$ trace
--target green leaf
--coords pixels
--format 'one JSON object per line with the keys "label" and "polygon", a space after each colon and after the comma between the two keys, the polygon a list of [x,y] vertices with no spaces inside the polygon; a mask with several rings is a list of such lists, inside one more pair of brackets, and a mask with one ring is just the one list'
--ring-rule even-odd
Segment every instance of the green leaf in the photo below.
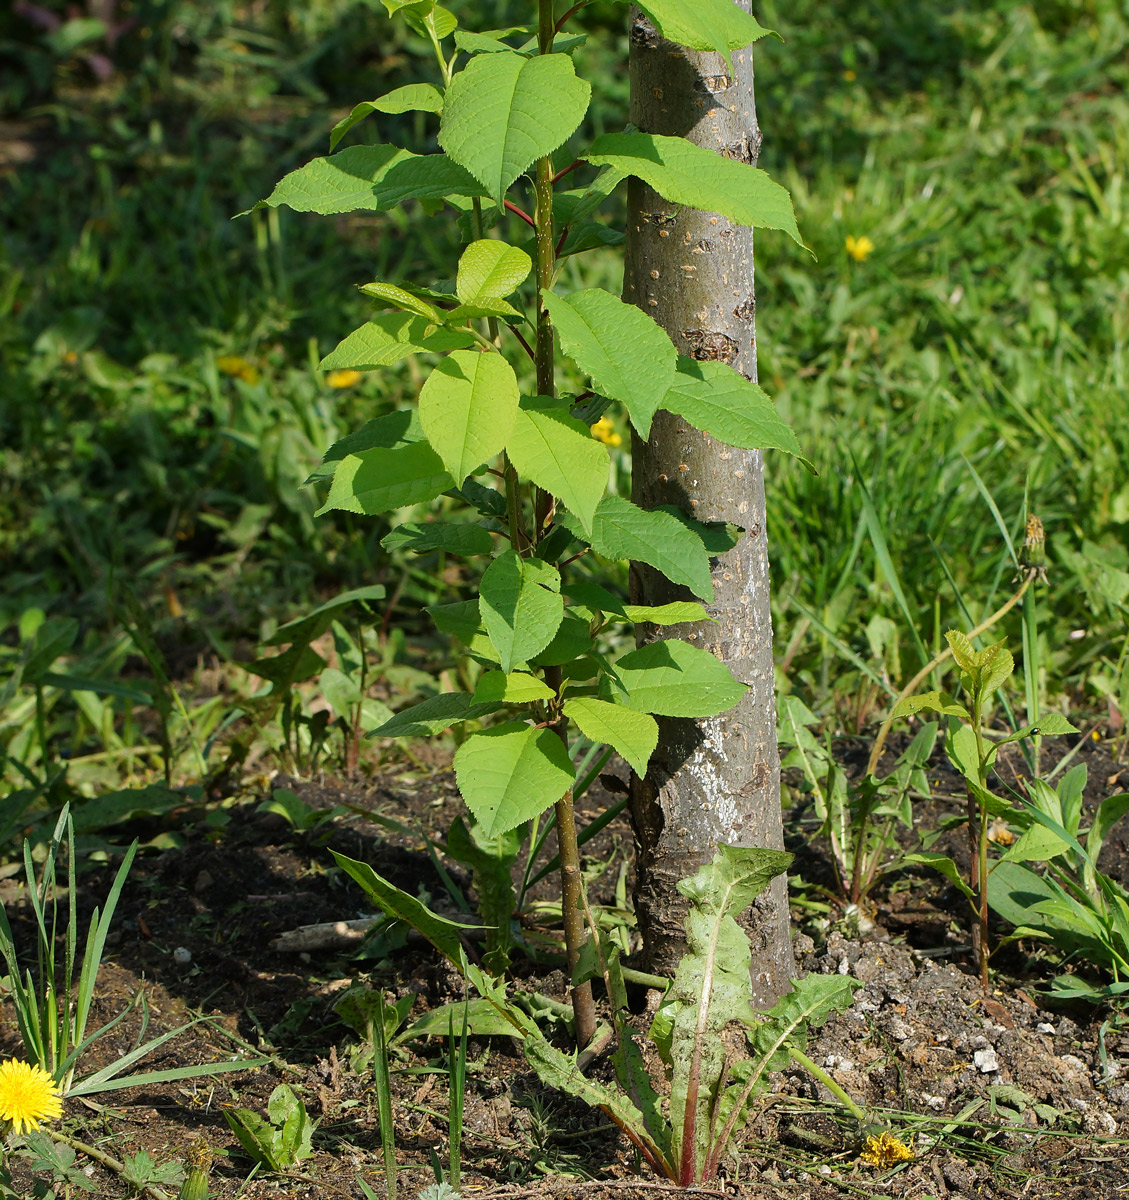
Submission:
{"label": "green leaf", "polygon": [[695,594],[709,601],[714,598],[708,554],[699,537],[669,513],[658,511],[648,512],[617,496],[608,496],[599,504],[592,523],[591,544],[596,552],[608,558],[644,562],[660,571],[674,583],[686,586]]}
{"label": "green leaf", "polygon": [[626,174],[638,177],[671,203],[719,213],[742,225],[781,230],[802,246],[790,194],[762,170],[695,145],[685,139],[636,132],[601,135],[581,157],[597,165],[609,165]]}
{"label": "green leaf", "polygon": [[624,615],[633,623],[649,623],[661,626],[708,621],[716,622],[716,618],[712,617],[702,605],[696,602],[671,602],[666,604],[656,606],[624,605]]}
{"label": "green leaf", "polygon": [[1001,861],[1020,862],[1036,861],[1046,862],[1062,854],[1070,848],[1068,843],[1052,830],[1040,824],[1036,823],[1026,830],[1002,856]]}
{"label": "green leaf", "polygon": [[424,435],[415,410],[401,409],[367,421],[360,429],[335,442],[323,457],[323,464],[340,461],[350,454],[358,454],[363,451],[379,447],[393,448],[424,440]]}
{"label": "green leaf", "polygon": [[383,585],[375,584],[345,591],[317,606],[309,612],[278,627],[273,634],[262,643],[268,646],[287,644],[309,644],[330,628],[333,621],[342,615],[342,610],[355,603],[366,604],[371,601],[383,599],[387,593]]}
{"label": "green leaf", "polygon": [[733,707],[747,690],[713,654],[676,639],[651,643],[620,658],[614,667],[619,686],[626,695],[616,700],[637,711],[675,717],[704,717],[717,715]]}
{"label": "green leaf", "polygon": [[421,934],[454,965],[459,966],[465,957],[461,944],[460,937],[463,931],[474,927],[453,922],[434,913],[416,898],[396,887],[372,870],[369,865],[352,859],[336,851],[331,850],[338,864],[377,904],[385,914],[405,922]]}
{"label": "green leaf", "polygon": [[336,469],[328,497],[316,516],[335,509],[371,515],[430,500],[455,486],[455,482],[434,450],[424,440],[395,448],[380,447],[346,456]]}
{"label": "green leaf", "polygon": [[284,204],[297,211],[329,215],[353,211],[387,211],[408,199],[441,200],[451,195],[480,196],[486,194],[480,184],[462,167],[443,154],[420,155],[389,145],[351,147],[327,158],[316,159],[284,177],[266,199],[258,202],[249,212],[264,206],[277,207]]}
{"label": "green leaf", "polygon": [[468,556],[491,553],[493,549],[493,539],[490,533],[479,525],[464,523],[454,524],[442,521],[420,524],[402,524],[383,538],[381,544],[390,552],[403,549],[418,553],[428,552],[437,550],[462,556]]}
{"label": "green leaf", "polygon": [[608,484],[610,460],[606,447],[592,436],[587,426],[568,415],[568,403],[542,397],[523,397],[506,448],[512,463],[520,474],[559,498],[580,520],[585,531],[591,535],[594,515]]}
{"label": "green leaf", "polygon": [[725,363],[710,361],[701,362],[679,355],[675,382],[661,401],[660,407],[682,416],[694,427],[708,433],[727,445],[740,448],[779,449],[802,458],[798,442],[790,426],[779,417],[771,400],[762,389]]}
{"label": "green leaf", "polygon": [[383,724],[367,732],[366,737],[424,737],[436,734],[459,722],[476,719],[497,711],[498,704],[493,702],[481,703],[468,692],[451,692],[432,697],[396,714]]}
{"label": "green leaf", "polygon": [[419,417],[427,438],[457,484],[494,458],[503,448],[512,429],[519,402],[518,384],[513,369],[500,354],[470,351],[456,351],[438,364],[423,386],[419,399]]}
{"label": "green leaf", "polygon": [[527,58],[510,50],[476,57],[449,82],[438,141],[453,161],[468,170],[500,206],[509,186],[538,158],[548,155],[575,132],[588,107],[591,85],[577,77],[571,58],[561,53]]}
{"label": "green leaf", "polygon": [[946,632],[945,636],[955,661],[962,671],[971,673],[978,664],[978,655],[969,638],[962,631],[954,629]]}
{"label": "green leaf", "polygon": [[910,864],[921,864],[931,867],[940,873],[951,882],[969,899],[973,899],[975,895],[973,890],[961,875],[958,868],[952,859],[940,853],[924,851],[905,855],[903,861]]}
{"label": "green leaf", "polygon": [[411,291],[386,282],[375,281],[358,287],[360,292],[383,303],[417,315],[435,325],[442,324],[446,314]]}
{"label": "green leaf", "polygon": [[481,620],[479,602],[477,598],[473,600],[428,606],[426,609],[439,629],[463,642],[470,654],[476,658],[494,663],[498,662],[498,654],[487,634]]}
{"label": "green leaf", "polygon": [[846,976],[810,974],[804,978],[792,980],[792,990],[763,1015],[750,1038],[765,1087],[754,1089],[754,1095],[769,1085],[768,1075],[790,1065],[789,1045],[795,1045],[802,1050],[806,1045],[809,1032],[823,1023],[832,1013],[845,1011],[851,1004],[855,990],[862,986],[860,981]]}
{"label": "green leaf", "polygon": [[566,612],[559,628],[547,648],[536,655],[531,661],[531,665],[540,666],[561,666],[572,662],[588,652],[594,645],[589,629],[589,621],[572,613]]}
{"label": "green leaf", "polygon": [[742,48],[771,33],[730,0],[636,0],[640,7],[651,19],[663,37],[673,42],[698,50],[713,50],[727,58],[729,51]]}
{"label": "green leaf", "polygon": [[422,111],[441,113],[443,105],[443,94],[434,85],[426,83],[416,83],[397,88],[375,100],[358,103],[350,113],[333,127],[330,137],[330,148],[332,152],[346,133],[373,112],[381,112],[389,114],[400,114],[410,111]]}
{"label": "green leaf", "polygon": [[473,997],[466,1001],[460,1000],[448,1003],[429,1010],[391,1039],[390,1045],[400,1045],[412,1040],[427,1037],[448,1037],[452,1016],[457,1030],[461,1028],[465,1013],[467,1032],[469,1036],[513,1036],[515,1032],[514,1024],[498,1013],[489,1001],[481,997]]}
{"label": "green leaf", "polygon": [[744,530],[734,524],[720,521],[702,522],[694,518],[678,507],[671,505],[661,505],[655,511],[668,513],[699,538],[708,555],[715,556],[725,554],[739,544],[740,538]]}
{"label": "green leaf", "polygon": [[592,698],[582,697],[567,700],[563,707],[564,714],[576,723],[581,731],[595,742],[611,745],[641,778],[646,774],[647,765],[658,741],[658,726],[653,717],[619,705]]}
{"label": "green leaf", "polygon": [[512,928],[517,903],[512,870],[524,841],[524,830],[520,828],[489,836],[474,821],[469,825],[460,817],[456,817],[447,836],[448,855],[472,871],[472,884],[477,897],[477,912],[484,922],[487,946],[483,961],[492,974],[503,975],[509,967],[511,950],[515,944]]}
{"label": "green leaf", "polygon": [[459,262],[456,287],[458,297],[465,304],[471,305],[500,299],[511,294],[528,276],[532,268],[532,260],[524,250],[501,241],[492,239],[481,239],[471,243],[462,254]]}
{"label": "green leaf", "polygon": [[677,353],[667,334],[637,306],[625,303],[602,289],[592,288],[563,297],[546,290],[541,294],[563,349],[592,380],[595,390],[626,405],[632,423],[642,438],[648,436],[653,415],[676,380]]}
{"label": "green leaf", "polygon": [[960,717],[964,720],[970,720],[970,716],[966,708],[960,704],[946,691],[935,690],[930,692],[904,698],[891,711],[889,719],[916,715],[922,712],[933,712]]}
{"label": "green leaf", "polygon": [[421,352],[444,353],[474,345],[474,338],[467,330],[435,327],[434,323],[411,312],[395,312],[378,315],[342,340],[318,365],[321,370],[344,369],[371,370],[394,364],[411,354]]}
{"label": "green leaf", "polygon": [[703,606],[696,602],[673,602],[657,606],[634,605],[622,601],[600,585],[581,580],[565,585],[565,591],[574,603],[583,605],[591,610],[619,616],[634,623],[651,623],[657,625],[667,625],[714,620]]}
{"label": "green leaf", "polygon": [[513,672],[509,674],[499,671],[489,671],[480,678],[473,696],[475,703],[503,704],[526,704],[539,700],[551,700],[556,694],[537,677],[523,672]]}
{"label": "green leaf", "polygon": [[520,722],[511,722],[470,735],[456,754],[454,764],[459,789],[467,805],[487,836],[503,833],[538,815],[555,802],[574,784],[574,768],[563,743],[553,730],[536,728]]}
{"label": "green leaf", "polygon": [[503,672],[510,673],[516,664],[528,660],[548,647],[561,624],[563,616],[563,599],[560,594],[560,575],[556,568],[535,558],[523,559],[511,548],[499,555],[487,569],[481,580],[479,605],[482,620],[494,646],[498,651]]}

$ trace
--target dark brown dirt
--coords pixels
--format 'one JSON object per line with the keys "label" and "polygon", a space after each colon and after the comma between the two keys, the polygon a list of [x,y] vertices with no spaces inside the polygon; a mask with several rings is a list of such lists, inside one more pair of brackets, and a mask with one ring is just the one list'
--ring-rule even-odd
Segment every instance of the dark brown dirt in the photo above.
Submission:
{"label": "dark brown dirt", "polygon": [[[296,834],[282,818],[256,811],[260,794],[185,810],[167,825],[129,831],[173,846],[141,853],[123,895],[99,983],[93,1023],[110,1020],[141,990],[148,1002],[148,1037],[203,1014],[207,1019],[160,1049],[144,1070],[213,1061],[241,1052],[269,1060],[256,1070],[100,1094],[97,1106],[68,1100],[62,1130],[119,1158],[145,1148],[159,1161],[185,1160],[191,1143],[202,1136],[215,1153],[210,1193],[217,1198],[361,1196],[358,1178],[384,1196],[374,1092],[357,1036],[333,1011],[341,992],[355,982],[413,998],[412,1017],[462,995],[460,980],[416,941],[354,957],[354,947],[289,955],[271,947],[273,938],[298,926],[366,916],[370,902],[333,862],[329,847],[369,863],[403,889],[451,905],[422,837],[440,841],[460,806],[450,773],[438,769],[354,785],[276,780],[318,808],[346,802],[419,831],[413,836],[362,815],[334,819],[323,834]],[[966,935],[953,896],[930,875],[913,876],[876,894],[875,927],[863,942],[836,929],[796,933],[797,960],[804,971],[848,973],[863,983],[850,1010],[817,1032],[808,1051],[851,1095],[913,1148],[916,1158],[886,1172],[859,1162],[860,1132],[821,1086],[799,1071],[781,1073],[718,1183],[702,1193],[758,1200],[828,1200],[845,1196],[1005,1200],[1052,1195],[1070,1200],[1110,1200],[1129,1189],[1129,1027],[1106,1011],[1045,1009],[1037,989],[1052,973],[1051,963],[1012,954],[992,995],[983,997],[960,948]],[[645,1200],[665,1189],[637,1170],[628,1144],[605,1118],[542,1087],[509,1038],[471,1039],[463,1156],[464,1196]],[[434,1040],[396,1050],[396,1128],[401,1196],[413,1197],[434,1179],[427,1160],[434,1149],[445,1163],[447,1098],[444,1048]],[[254,1177],[222,1113],[238,1105],[262,1111],[273,1088],[283,1080],[297,1089],[319,1123],[312,1154],[290,1177]],[[630,830],[616,822],[587,848],[595,901],[612,904],[620,862],[630,851]],[[85,1059],[83,1071],[119,1056],[142,1028],[137,1007]],[[565,999],[565,978],[559,967],[516,962],[517,985]],[[1094,801],[1129,782],[1098,748],[1087,748]],[[27,904],[9,879],[3,893],[18,941],[31,947]],[[108,887],[110,869],[99,867],[81,878],[80,916],[83,921]],[[1107,842],[1104,869],[1125,880],[1129,862],[1125,828]],[[93,1166],[94,1195],[112,1200],[133,1194],[114,1173]],[[0,1049],[20,1052],[11,1005],[3,1003]],[[584,799],[589,818],[612,798],[596,790]],[[446,866],[465,893],[471,882],[456,864]],[[928,823],[949,805],[941,787]],[[1043,973],[1020,978],[1024,963]],[[807,856],[817,869],[819,844]],[[192,958],[178,966],[178,947]]]}

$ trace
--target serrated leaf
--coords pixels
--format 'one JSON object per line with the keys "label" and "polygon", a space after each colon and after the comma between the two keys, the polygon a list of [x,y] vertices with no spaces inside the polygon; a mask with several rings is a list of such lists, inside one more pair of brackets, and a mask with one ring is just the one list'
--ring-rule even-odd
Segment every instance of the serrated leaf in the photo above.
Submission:
{"label": "serrated leaf", "polygon": [[539,700],[554,699],[555,693],[538,678],[523,672],[513,672],[508,675],[500,671],[489,671],[480,678],[474,694],[475,703],[491,703],[526,704]]}
{"label": "serrated leaf", "polygon": [[511,722],[470,735],[456,754],[454,764],[459,789],[468,807],[488,837],[503,833],[538,815],[558,800],[574,784],[575,772],[565,747],[554,731],[547,728],[538,729],[523,723]]}
{"label": "serrated leaf", "polygon": [[567,403],[541,397],[523,397],[506,445],[511,462],[520,474],[559,498],[580,520],[586,532],[591,533],[594,515],[608,484],[610,460],[606,447],[591,436],[588,426],[569,416]]}
{"label": "serrated leaf", "polygon": [[620,133],[600,135],[581,157],[595,164],[612,166],[623,173],[639,177],[669,202],[721,214],[741,225],[782,230],[802,246],[789,192],[757,167],[718,154],[680,138],[642,133]]}
{"label": "serrated leaf", "polygon": [[667,625],[696,622],[706,620],[714,621],[702,604],[695,602],[676,602],[655,606],[635,605],[624,602],[600,585],[585,581],[576,581],[566,585],[565,590],[572,602],[583,605],[591,610],[619,616],[634,623],[648,622],[657,625]]}
{"label": "serrated leaf", "polygon": [[511,548],[497,557],[483,575],[480,586],[479,605],[482,620],[499,657],[503,672],[510,673],[517,663],[527,661],[548,647],[561,624],[564,610],[563,599],[560,594],[560,576],[556,568],[537,559],[523,559]]}
{"label": "serrated leaf", "polygon": [[637,711],[676,717],[704,717],[717,715],[731,708],[745,694],[746,686],[735,679],[726,666],[711,653],[676,639],[653,642],[618,659],[613,667],[624,694],[616,700]]}
{"label": "serrated leaf", "polygon": [[971,673],[978,664],[978,656],[971,642],[963,631],[953,629],[946,632],[945,636],[955,661],[962,671]]}
{"label": "serrated leaf", "polygon": [[979,652],[978,659],[979,678],[982,694],[986,696],[997,690],[1014,673],[1014,658],[1002,641],[989,646]]}
{"label": "serrated leaf", "polygon": [[638,307],[623,302],[603,289],[592,288],[562,297],[546,290],[541,294],[563,349],[592,380],[595,390],[626,405],[633,426],[644,439],[649,433],[652,418],[676,378],[677,353],[667,334]]}
{"label": "serrated leaf", "polygon": [[380,447],[346,456],[336,469],[328,497],[316,516],[335,509],[371,515],[433,499],[454,486],[454,481],[437,454],[424,440],[392,448]]}
{"label": "serrated leaf", "polygon": [[1001,857],[1001,861],[1020,862],[1036,861],[1043,862],[1049,861],[1065,852],[1070,848],[1068,843],[1052,830],[1040,824],[1036,823],[1024,832],[1007,850]]}
{"label": "serrated leaf", "polygon": [[534,656],[530,665],[541,666],[562,666],[572,662],[588,652],[594,644],[590,634],[588,621],[572,613],[566,612],[560,626],[547,648]]}
{"label": "serrated leaf", "polygon": [[[728,1052],[723,1033],[732,1022],[750,1024],[755,1018],[750,999],[751,951],[749,937],[736,921],[775,876],[786,870],[793,857],[783,851],[720,845],[711,863],[703,865],[694,877],[678,882],[678,890],[689,902],[684,923],[687,945],[668,996],[674,1011],[671,1093],[672,1157],[679,1166],[682,1183],[696,1182],[705,1163],[710,1135],[709,1105],[724,1081]],[[688,1130],[693,1144],[683,1144]]]}
{"label": "serrated leaf", "polygon": [[267,198],[257,203],[251,211],[266,206],[275,207],[285,205],[297,211],[329,215],[353,211],[386,211],[409,199],[440,200],[450,195],[481,196],[487,193],[471,174],[444,154],[417,155],[393,145],[351,147],[326,158],[316,159],[284,177]]}
{"label": "serrated leaf", "polygon": [[806,1045],[809,1032],[822,1024],[835,1012],[842,1012],[850,1006],[855,990],[862,986],[862,982],[847,976],[810,974],[805,977],[791,980],[792,990],[763,1015],[749,1039],[759,1068],[763,1065],[762,1079],[765,1085],[769,1084],[768,1075],[789,1065],[788,1046],[793,1045],[802,1050]]}
{"label": "serrated leaf", "polygon": [[582,732],[595,742],[611,745],[641,778],[645,775],[650,758],[657,745],[659,727],[653,717],[626,707],[592,698],[581,697],[568,700],[563,707],[564,714],[575,722]]}
{"label": "serrated leaf", "polygon": [[448,88],[438,141],[448,155],[484,185],[488,194],[501,206],[506,190],[536,159],[550,154],[574,133],[589,106],[590,84],[577,77],[571,58],[561,53],[527,58],[511,50],[478,56],[452,78]]}
{"label": "serrated leaf", "polygon": [[437,550],[462,556],[469,556],[491,553],[494,545],[492,535],[479,525],[438,521],[421,524],[401,524],[382,539],[381,545],[390,552],[403,549],[416,553],[430,552]]}
{"label": "serrated leaf", "polygon": [[798,442],[791,427],[779,417],[771,400],[762,389],[725,363],[710,361],[699,362],[679,355],[675,382],[660,403],[660,407],[684,417],[689,424],[709,434],[727,445],[739,448],[778,449],[802,458]]}
{"label": "serrated leaf", "polygon": [[970,719],[967,709],[956,701],[949,693],[939,690],[929,692],[904,698],[891,711],[889,719],[893,720],[901,717],[917,715],[922,712],[933,712],[960,717],[966,720]]}
{"label": "serrated leaf", "polygon": [[420,420],[429,441],[456,483],[460,483],[479,467],[493,459],[503,449],[512,429],[519,402],[518,384],[513,369],[500,354],[469,351],[455,351],[437,365],[422,388],[419,399]]}
{"label": "serrated leaf", "polygon": [[635,0],[651,19],[660,33],[668,40],[698,50],[713,50],[727,58],[729,51],[742,48],[771,33],[749,14],[729,0]]}
{"label": "serrated leaf", "polygon": [[672,505],[663,505],[653,511],[667,512],[698,537],[710,557],[724,554],[738,545],[744,529],[731,523],[718,521],[710,522],[702,522],[691,516],[681,509]]}
{"label": "serrated leaf", "polygon": [[[447,1038],[453,1016],[456,1032],[461,1029],[465,1014],[467,1032],[469,1036],[513,1036],[515,1032],[514,1024],[498,1013],[489,1001],[481,997],[473,997],[466,1001],[459,1000],[430,1009],[391,1039],[390,1045],[402,1045],[409,1041],[426,1037]],[[457,1193],[451,1192],[451,1200],[458,1200]]]}
{"label": "serrated leaf", "polygon": [[607,496],[598,506],[592,523],[591,544],[596,552],[608,558],[644,562],[660,571],[674,583],[686,586],[695,594],[708,601],[713,599],[713,586],[710,574],[709,556],[699,537],[671,514],[661,511],[649,512],[618,496]]}
{"label": "serrated leaf", "polygon": [[431,616],[439,630],[461,640],[472,656],[494,663],[498,662],[498,655],[481,622],[478,599],[429,606],[425,609]]}
{"label": "serrated leaf", "polygon": [[510,295],[528,276],[532,268],[532,260],[524,250],[495,239],[481,239],[471,243],[464,251],[459,262],[456,288],[459,299],[465,304],[473,304]]}
{"label": "serrated leaf", "polygon": [[634,623],[649,623],[661,626],[708,621],[716,622],[716,618],[712,617],[702,605],[696,602],[673,602],[658,606],[624,605],[624,615]]}
{"label": "serrated leaf", "polygon": [[358,290],[364,294],[383,303],[417,315],[436,325],[442,324],[446,314],[412,292],[392,284],[378,281],[358,286]]}
{"label": "serrated leaf", "polygon": [[393,448],[425,440],[415,409],[395,411],[367,421],[360,429],[335,442],[323,455],[323,464],[338,462],[349,455],[380,447]]}
{"label": "serrated leaf", "polygon": [[395,312],[378,315],[345,338],[319,363],[319,370],[347,369],[370,370],[394,364],[411,354],[421,352],[444,353],[474,345],[474,338],[468,331],[434,326],[434,322],[410,312]]}
{"label": "serrated leaf", "polygon": [[410,111],[422,111],[441,113],[443,105],[443,94],[434,85],[426,83],[415,83],[398,88],[372,101],[362,102],[356,105],[349,114],[334,126],[330,135],[330,148],[332,152],[346,133],[372,113],[400,114]]}
{"label": "serrated leaf", "polygon": [[376,728],[367,732],[366,737],[426,737],[439,733],[459,722],[478,719],[497,711],[498,703],[482,703],[468,692],[451,692],[432,697],[396,714]]}

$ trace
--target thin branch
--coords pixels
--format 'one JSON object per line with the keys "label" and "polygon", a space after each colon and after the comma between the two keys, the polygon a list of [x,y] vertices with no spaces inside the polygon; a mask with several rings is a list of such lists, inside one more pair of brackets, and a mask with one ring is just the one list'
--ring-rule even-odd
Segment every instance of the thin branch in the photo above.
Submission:
{"label": "thin branch", "polygon": [[554,185],[563,178],[583,164],[583,160],[574,160],[570,165],[557,172],[551,180]]}
{"label": "thin branch", "polygon": [[536,223],[533,218],[518,206],[508,200],[504,200],[504,207],[530,225],[532,228],[536,229]]}
{"label": "thin branch", "polygon": [[517,328],[511,326],[511,331],[520,343],[528,355],[531,361],[536,362],[536,356],[534,351],[527,341]]}
{"label": "thin branch", "polygon": [[565,24],[576,12],[585,7],[589,0],[579,0],[579,2],[573,5],[556,23],[554,27],[554,34],[559,33]]}

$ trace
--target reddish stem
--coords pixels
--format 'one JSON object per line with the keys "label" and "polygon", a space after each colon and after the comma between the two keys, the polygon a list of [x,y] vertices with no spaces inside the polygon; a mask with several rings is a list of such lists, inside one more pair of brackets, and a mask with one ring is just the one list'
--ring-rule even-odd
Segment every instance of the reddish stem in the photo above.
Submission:
{"label": "reddish stem", "polygon": [[527,341],[519,331],[515,328],[511,327],[511,331],[526,351],[532,361],[536,361],[535,353]]}
{"label": "reddish stem", "polygon": [[575,160],[570,165],[556,173],[551,180],[554,185],[560,180],[582,165],[582,160]]}
{"label": "reddish stem", "polygon": [[504,207],[520,218],[536,230],[536,223],[533,218],[518,206],[508,200],[504,200]]}
{"label": "reddish stem", "polygon": [[580,2],[573,5],[556,23],[554,27],[554,34],[559,32],[565,24],[573,15],[587,4],[589,0],[580,0]]}
{"label": "reddish stem", "polygon": [[562,228],[561,233],[554,251],[554,257],[559,258],[569,231],[569,225],[566,223]]}

